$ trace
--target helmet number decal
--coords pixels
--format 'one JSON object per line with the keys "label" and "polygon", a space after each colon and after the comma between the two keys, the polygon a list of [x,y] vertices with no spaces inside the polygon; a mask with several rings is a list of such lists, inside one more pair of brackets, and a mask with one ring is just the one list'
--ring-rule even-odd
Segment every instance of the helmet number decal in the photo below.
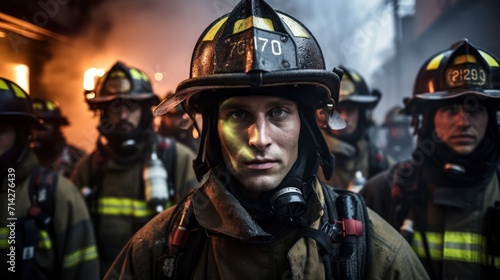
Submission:
{"label": "helmet number decal", "polygon": [[[254,36],[255,49],[258,50],[260,49],[261,52],[266,52],[266,47],[268,47],[269,38],[261,37]],[[280,41],[273,39],[272,38],[270,45],[271,53],[274,55],[281,55],[282,52],[281,45]],[[259,45],[260,43],[260,47],[259,49]]]}
{"label": "helmet number decal", "polygon": [[250,30],[238,33],[233,36],[228,37],[218,45],[217,67],[219,71],[226,72],[247,72],[256,70],[261,71],[273,71],[293,69],[297,67],[295,44],[288,36],[277,33],[256,29]]}
{"label": "helmet number decal", "polygon": [[465,86],[469,85],[480,86],[484,85],[487,81],[487,76],[486,71],[482,68],[476,65],[466,65],[458,67],[450,67],[446,72],[446,80],[447,84],[451,87],[458,87]]}

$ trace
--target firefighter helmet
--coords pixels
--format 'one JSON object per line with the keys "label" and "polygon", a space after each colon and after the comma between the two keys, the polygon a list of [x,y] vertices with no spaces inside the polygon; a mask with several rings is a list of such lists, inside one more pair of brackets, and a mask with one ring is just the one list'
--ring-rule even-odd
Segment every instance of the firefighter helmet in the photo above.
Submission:
{"label": "firefighter helmet", "polygon": [[444,100],[460,97],[467,95],[477,95],[481,100],[490,99],[500,101],[500,61],[492,54],[487,51],[472,45],[467,39],[463,39],[453,44],[449,48],[438,53],[429,58],[421,67],[416,78],[412,98],[406,100],[405,113],[411,114],[416,113],[421,113],[423,106],[429,102]]}
{"label": "firefighter helmet", "polygon": [[[204,141],[217,141],[208,139],[206,135],[216,135],[207,131],[214,128],[208,123],[213,114],[214,102],[236,95],[269,95],[278,96],[296,101],[298,107],[309,111],[300,117],[305,119],[304,124],[316,124],[315,110],[322,106],[327,113],[329,126],[334,129],[345,127],[345,123],[337,112],[333,109],[337,102],[342,70],[335,68],[331,71],[326,70],[324,58],[319,45],[315,38],[305,26],[293,17],[275,10],[263,0],[241,0],[231,12],[217,19],[204,30],[196,44],[192,55],[190,78],[181,82],[176,89],[175,93],[155,108],[155,114],[162,115],[180,104],[193,119],[194,113],[201,113],[203,120],[203,127],[201,141],[197,159],[194,164],[196,174],[199,178],[209,170],[201,160],[209,159],[210,155],[204,155]],[[333,171],[333,158],[317,125],[306,126],[309,131],[306,137],[310,137],[320,151],[321,163],[328,179]]]}
{"label": "firefighter helmet", "polygon": [[377,90],[373,90],[370,92],[368,87],[365,81],[359,72],[351,68],[340,65],[339,67],[344,71],[340,86],[340,102],[352,102],[365,107],[365,109],[372,109],[376,106],[380,99],[381,93]]}
{"label": "firefighter helmet", "polygon": [[146,73],[136,68],[126,66],[123,62],[118,62],[113,65],[111,69],[102,76],[97,82],[94,91],[90,92],[86,92],[85,97],[88,104],[91,109],[101,109],[110,102],[116,99],[125,99],[139,102],[148,103],[152,106],[158,104],[159,100],[158,96],[153,93],[150,80]]}
{"label": "firefighter helmet", "polygon": [[411,118],[407,115],[403,114],[403,108],[399,106],[393,106],[395,107],[390,108],[385,115],[384,121],[382,125],[382,127],[407,126],[411,126]]}
{"label": "firefighter helmet", "polygon": [[295,97],[314,102],[334,105],[338,100],[339,83],[342,73],[337,69],[327,72],[321,50],[316,40],[306,27],[294,18],[284,13],[276,11],[262,0],[244,0],[235,6],[232,12],[217,19],[202,33],[195,47],[192,58],[190,78],[179,84],[174,95],[162,102],[155,110],[156,114],[162,115],[180,103],[189,111],[200,112],[204,104],[199,96],[209,95],[212,100],[217,98],[224,89],[233,89],[233,93],[240,95],[245,92],[256,94],[254,89],[258,89],[258,94],[276,92],[275,87],[289,87],[281,91],[284,97]]}
{"label": "firefighter helmet", "polygon": [[36,116],[33,110],[30,97],[28,93],[15,83],[11,81],[4,78],[0,78],[0,118],[4,119],[15,120],[19,120],[26,121],[32,124],[34,128],[41,129],[45,129],[45,127],[40,120]]}
{"label": "firefighter helmet", "polygon": [[41,119],[45,122],[49,122],[57,124],[59,126],[63,126],[70,125],[66,117],[62,115],[59,104],[58,102],[48,99],[40,97],[35,97],[33,100],[33,105],[34,111],[37,117]]}

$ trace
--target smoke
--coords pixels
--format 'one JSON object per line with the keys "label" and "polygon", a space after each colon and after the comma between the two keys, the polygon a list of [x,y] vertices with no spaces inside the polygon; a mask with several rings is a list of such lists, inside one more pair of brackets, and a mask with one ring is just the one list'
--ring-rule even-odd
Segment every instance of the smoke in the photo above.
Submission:
{"label": "smoke", "polygon": [[[49,97],[59,102],[63,112],[68,118],[71,124],[64,132],[70,142],[89,152],[94,148],[98,134],[96,129],[99,119],[88,108],[84,100],[83,87],[84,71],[92,67],[108,70],[117,60],[145,71],[152,80],[154,91],[163,98],[167,92],[174,91],[179,82],[189,77],[189,67],[193,48],[199,36],[208,25],[217,18],[231,11],[240,0],[195,0],[173,1],[151,0],[136,1],[106,0],[93,11],[87,25],[80,34],[74,38],[70,44],[61,44],[56,46],[52,59],[45,67],[42,76],[43,85],[50,90]],[[388,45],[381,44],[381,31],[392,28],[388,15],[387,8],[383,0],[373,1],[354,0],[350,1],[325,1],[321,0],[291,1],[269,0],[269,4],[274,8],[291,15],[306,25],[315,36],[322,48],[328,70],[340,64],[356,68],[370,83],[371,71],[385,59],[380,54],[390,54],[386,51]],[[155,73],[162,73],[163,79],[159,81],[153,79]]]}
{"label": "smoke", "polygon": [[[52,59],[44,68],[42,79],[44,86],[49,89],[49,97],[61,103],[62,113],[68,117],[71,125],[64,130],[69,142],[89,152],[93,150],[98,133],[96,128],[100,118],[89,110],[84,98],[83,77],[86,70],[93,67],[107,70],[117,61],[121,61],[128,65],[141,69],[148,74],[152,81],[153,89],[160,97],[164,97],[168,91],[173,91],[179,82],[189,77],[189,67],[192,51],[198,37],[214,18],[215,10],[208,5],[203,5],[202,1],[189,0],[180,2],[155,0],[129,1],[108,0],[104,2],[92,12],[89,22],[80,35],[75,37],[70,44],[61,44],[56,46]],[[153,80],[155,73],[161,73],[163,77],[162,81]]]}

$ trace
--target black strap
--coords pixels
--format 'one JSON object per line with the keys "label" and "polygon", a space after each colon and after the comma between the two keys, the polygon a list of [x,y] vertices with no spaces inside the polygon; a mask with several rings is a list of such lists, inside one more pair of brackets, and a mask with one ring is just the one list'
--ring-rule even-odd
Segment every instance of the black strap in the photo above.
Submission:
{"label": "black strap", "polygon": [[[21,260],[20,279],[40,279],[39,271],[36,267],[36,257],[35,253],[38,246],[40,229],[44,229],[49,233],[49,238],[55,236],[55,230],[53,226],[53,218],[55,211],[55,194],[58,178],[57,173],[52,170],[37,166],[34,170],[28,187],[31,206],[28,210],[27,215],[19,219],[18,222],[21,232],[17,241],[18,252]],[[52,250],[57,252],[55,240],[52,244]],[[55,264],[59,263],[58,255],[54,253],[55,259]]]}

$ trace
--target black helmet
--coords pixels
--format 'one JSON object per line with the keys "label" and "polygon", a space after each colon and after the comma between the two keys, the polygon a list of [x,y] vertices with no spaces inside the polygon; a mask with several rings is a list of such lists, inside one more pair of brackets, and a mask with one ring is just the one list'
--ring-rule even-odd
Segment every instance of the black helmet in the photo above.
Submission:
{"label": "black helmet", "polygon": [[23,89],[13,82],[4,78],[0,78],[0,119],[18,120],[25,121],[32,124],[34,128],[45,129],[45,127],[42,123],[36,116],[32,108],[30,96]]}
{"label": "black helmet", "polygon": [[203,127],[201,141],[195,170],[198,177],[208,171],[200,162],[204,156],[204,143],[207,133],[205,127],[208,122],[204,111],[213,108],[213,103],[233,95],[276,95],[295,100],[300,107],[307,106],[312,112],[304,124],[312,126],[309,133],[321,151],[321,160],[324,170],[333,170],[333,159],[319,129],[316,124],[314,110],[323,105],[330,115],[329,124],[332,128],[345,126],[344,122],[333,109],[338,100],[338,94],[342,73],[340,69],[326,70],[323,55],[317,41],[305,26],[294,18],[284,13],[276,11],[262,0],[243,0],[235,6],[232,12],[217,19],[202,33],[195,47],[192,58],[190,78],[180,83],[174,94],[155,108],[155,113],[162,115],[181,103],[188,114],[199,113],[203,115]]}
{"label": "black helmet", "polygon": [[352,102],[364,107],[368,110],[375,108],[379,101],[382,94],[377,90],[373,90],[370,92],[366,83],[362,76],[358,72],[351,68],[346,67],[342,65],[339,65],[339,68],[343,70],[344,74],[341,81],[340,90],[340,102]]}
{"label": "black helmet", "polygon": [[412,114],[420,114],[428,102],[447,100],[468,95],[476,95],[480,100],[490,99],[497,103],[500,99],[500,62],[494,55],[469,43],[468,39],[462,39],[454,44],[449,48],[438,53],[429,58],[421,67],[418,73],[415,81],[413,94],[412,98],[405,100],[405,113]]}
{"label": "black helmet", "polygon": [[384,121],[382,127],[406,126],[412,125],[411,124],[411,118],[407,115],[403,114],[403,108],[400,106],[394,106],[387,111],[385,115]]}
{"label": "black helmet", "polygon": [[88,92],[85,93],[85,98],[91,109],[101,109],[110,102],[116,99],[125,99],[145,103],[150,103],[151,106],[159,104],[159,97],[153,93],[151,83],[149,77],[142,71],[133,67],[129,67],[118,61],[115,65],[98,80],[94,91]]}
{"label": "black helmet", "polygon": [[[276,11],[262,0],[242,0],[231,13],[221,17],[212,23],[202,34],[195,47],[191,62],[191,69],[190,78],[179,84],[174,95],[161,103],[154,111],[161,116],[181,102],[190,111],[200,111],[204,105],[200,100],[200,95],[211,95],[210,98],[217,98],[218,90],[229,89],[239,89],[235,94],[242,94],[243,89],[249,92],[256,88],[261,92],[272,87],[287,86],[291,88],[306,87],[310,89],[301,91],[302,95],[307,95],[304,99],[319,103],[336,103],[338,99],[338,93],[341,70],[327,71],[321,50],[316,40],[306,27],[289,15]],[[294,95],[293,91],[289,91],[290,95]]]}
{"label": "black helmet", "polygon": [[55,101],[48,99],[40,97],[35,97],[33,100],[33,105],[34,111],[37,117],[41,119],[45,122],[51,122],[56,124],[59,126],[63,126],[70,125],[66,117],[62,115],[59,104]]}

